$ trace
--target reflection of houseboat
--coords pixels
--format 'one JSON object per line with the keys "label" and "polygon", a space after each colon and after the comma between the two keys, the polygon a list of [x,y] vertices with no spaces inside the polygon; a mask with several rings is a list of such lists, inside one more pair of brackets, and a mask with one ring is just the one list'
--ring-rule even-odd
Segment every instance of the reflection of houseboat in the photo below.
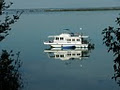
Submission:
{"label": "reflection of houseboat", "polygon": [[70,47],[75,48],[77,47],[78,49],[78,47],[81,48],[87,48],[91,46],[87,39],[88,39],[88,36],[81,35],[77,33],[78,34],[70,33],[63,33],[59,35],[49,36],[48,35],[49,39],[51,37],[54,39],[43,43],[46,45],[50,45],[51,47],[55,47],[68,48],[72,48]]}
{"label": "reflection of houseboat", "polygon": [[53,49],[50,49],[46,50],[48,49],[44,50],[44,52],[49,54],[47,55],[51,58],[64,60],[77,59],[88,58],[89,56],[89,52],[88,48],[81,48],[69,49],[65,49],[55,48],[51,48]]}

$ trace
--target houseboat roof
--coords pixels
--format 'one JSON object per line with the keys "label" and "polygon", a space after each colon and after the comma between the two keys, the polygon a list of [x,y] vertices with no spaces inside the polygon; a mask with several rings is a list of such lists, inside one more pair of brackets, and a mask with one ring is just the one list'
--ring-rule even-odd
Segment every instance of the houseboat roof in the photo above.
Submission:
{"label": "houseboat roof", "polygon": [[54,37],[79,37],[84,38],[88,38],[89,36],[80,35],[79,33],[63,33],[59,35],[56,35],[48,36],[49,38]]}

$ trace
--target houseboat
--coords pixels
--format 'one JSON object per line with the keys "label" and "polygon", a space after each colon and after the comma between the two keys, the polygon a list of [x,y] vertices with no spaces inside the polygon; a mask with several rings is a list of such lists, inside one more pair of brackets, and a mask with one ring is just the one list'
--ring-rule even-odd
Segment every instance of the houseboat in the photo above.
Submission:
{"label": "houseboat", "polygon": [[45,45],[48,45],[52,47],[59,48],[87,48],[91,47],[91,45],[89,41],[88,42],[88,37],[90,36],[86,36],[78,33],[62,33],[58,35],[48,36],[48,38],[53,38],[51,40],[47,41],[44,42]]}

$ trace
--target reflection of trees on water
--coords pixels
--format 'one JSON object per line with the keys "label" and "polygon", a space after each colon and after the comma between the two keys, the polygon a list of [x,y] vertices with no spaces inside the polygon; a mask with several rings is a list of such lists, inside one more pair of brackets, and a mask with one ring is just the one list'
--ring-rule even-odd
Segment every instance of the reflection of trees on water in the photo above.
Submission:
{"label": "reflection of trees on water", "polygon": [[113,68],[114,68],[114,72],[115,72],[113,77],[111,78],[114,79],[115,79],[120,86],[120,17],[117,17],[116,21],[115,22],[117,23],[118,27],[116,28],[109,26],[109,27],[104,29],[102,32],[102,33],[104,37],[103,38],[103,42],[108,48],[108,52],[112,51],[114,54],[115,58]]}
{"label": "reflection of trees on water", "polygon": [[[19,70],[22,64],[20,59],[19,58],[20,52],[16,53],[18,54],[13,54],[13,51],[8,52],[7,50],[2,50],[0,54],[0,90],[18,90],[23,87],[22,79],[21,76],[21,72],[20,74]],[[11,18],[7,13],[4,21],[0,21],[0,44],[2,40],[5,39],[6,36],[9,35],[9,31],[11,30],[11,25],[15,23],[19,18],[22,13],[21,11],[21,13],[17,12],[15,16],[14,14]],[[0,3],[0,15],[2,15],[3,11],[8,8],[13,4],[11,3],[6,6],[6,2],[5,4],[4,0],[1,0]]]}

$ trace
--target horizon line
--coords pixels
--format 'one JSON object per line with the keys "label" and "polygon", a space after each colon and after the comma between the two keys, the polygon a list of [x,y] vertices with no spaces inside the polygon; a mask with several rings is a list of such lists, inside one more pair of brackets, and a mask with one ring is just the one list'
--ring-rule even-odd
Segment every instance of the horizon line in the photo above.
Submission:
{"label": "horizon line", "polygon": [[59,12],[72,11],[105,11],[116,10],[120,10],[120,6],[118,7],[97,7],[83,8],[34,8],[24,9],[26,8],[22,9],[8,9],[5,11],[23,11],[34,12],[38,11],[39,12]]}

